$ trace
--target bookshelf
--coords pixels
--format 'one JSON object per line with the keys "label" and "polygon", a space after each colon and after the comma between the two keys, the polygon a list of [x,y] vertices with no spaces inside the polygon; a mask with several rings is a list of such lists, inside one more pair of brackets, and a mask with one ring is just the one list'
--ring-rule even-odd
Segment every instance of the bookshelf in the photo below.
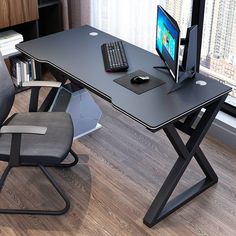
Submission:
{"label": "bookshelf", "polygon": [[[39,35],[40,37],[43,36],[61,31],[63,27],[62,18],[62,14],[61,3],[60,1],[52,0],[50,1],[43,1],[40,3],[38,8],[39,12],[39,18],[38,25]],[[49,23],[49,19],[50,17],[50,21]]]}
{"label": "bookshelf", "polygon": [[[24,41],[27,41],[33,39],[53,33],[58,32],[62,30],[62,22],[61,5],[60,0],[5,0],[0,2],[0,32],[8,31],[9,30],[13,30],[23,35]],[[9,70],[11,70],[9,67],[9,62],[11,57],[16,55],[18,53],[11,53],[4,56],[5,61],[8,66]],[[41,66],[38,64],[36,64],[37,77],[41,77]],[[20,92],[25,89],[16,86],[16,92]]]}

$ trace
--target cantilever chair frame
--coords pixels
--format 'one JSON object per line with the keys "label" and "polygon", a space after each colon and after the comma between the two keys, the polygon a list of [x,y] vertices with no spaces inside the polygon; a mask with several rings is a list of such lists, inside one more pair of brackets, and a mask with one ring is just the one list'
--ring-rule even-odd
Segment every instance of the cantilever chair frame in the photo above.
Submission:
{"label": "cantilever chair frame", "polygon": [[[69,151],[75,160],[70,163],[62,163],[55,165],[50,165],[24,164],[20,163],[20,152],[21,138],[22,134],[44,135],[47,129],[46,127],[32,126],[22,126],[18,125],[12,126],[1,126],[0,134],[12,134],[10,153],[9,162],[0,179],[0,192],[1,192],[7,176],[13,167],[28,166],[38,166],[43,173],[47,178],[65,202],[65,207],[60,210],[43,210],[21,209],[0,209],[0,213],[5,214],[20,214],[43,215],[61,215],[65,213],[69,210],[70,206],[70,202],[68,198],[58,184],[45,167],[72,167],[78,163],[78,157],[76,153],[71,149]],[[37,112],[38,100],[39,91],[41,87],[50,87],[54,89],[58,89],[61,85],[61,82],[47,81],[32,81],[23,83],[22,87],[31,87],[31,94],[29,110],[31,112]]]}

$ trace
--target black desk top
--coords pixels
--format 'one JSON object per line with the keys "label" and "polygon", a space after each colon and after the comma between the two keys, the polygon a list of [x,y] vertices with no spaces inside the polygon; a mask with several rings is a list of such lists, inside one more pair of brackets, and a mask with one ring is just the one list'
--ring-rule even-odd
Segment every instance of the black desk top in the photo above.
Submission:
{"label": "black desk top", "polygon": [[[130,69],[126,72],[112,73],[107,73],[104,69],[101,47],[103,43],[120,40],[117,38],[89,26],[82,26],[82,27],[54,34],[44,37],[18,44],[17,48],[22,52],[40,62],[48,63],[69,75],[73,78],[79,81],[88,88],[106,97],[112,102],[113,106],[139,122],[150,129],[157,129],[161,128],[166,124],[181,117],[194,110],[200,108],[220,96],[229,92],[231,88],[198,73],[196,78],[187,82],[182,88],[172,93],[168,94],[168,92],[175,82],[173,80],[167,71],[158,71],[152,68],[157,65],[163,65],[161,59],[156,55],[123,41]],[[157,87],[142,94],[138,95],[116,83],[112,80],[137,70],[142,70],[164,81],[164,85]],[[196,80],[203,80],[207,82],[207,86],[202,86],[195,84]],[[97,32],[98,36],[90,36],[90,32]]]}

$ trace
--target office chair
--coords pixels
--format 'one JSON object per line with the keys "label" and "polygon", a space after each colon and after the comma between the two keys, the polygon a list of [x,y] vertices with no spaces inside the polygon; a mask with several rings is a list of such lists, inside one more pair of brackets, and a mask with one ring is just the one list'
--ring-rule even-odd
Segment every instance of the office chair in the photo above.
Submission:
{"label": "office chair", "polygon": [[[15,209],[0,209],[0,213],[15,214],[53,215],[59,215],[63,214],[69,210],[70,204],[69,200],[63,191],[45,167],[51,166],[62,167],[68,167],[73,166],[78,162],[78,158],[75,152],[72,151],[71,147],[73,139],[73,125],[70,115],[64,112],[35,112],[17,113],[8,118],[8,116],[13,104],[15,95],[15,89],[1,53],[0,54],[0,137],[0,161],[9,162],[1,177],[0,182],[0,191],[2,190],[4,183],[9,172],[13,167],[26,166],[38,166],[63,199],[65,203],[65,207],[60,210],[51,210]],[[59,87],[61,83],[52,81],[34,81],[28,82],[25,85],[34,87],[31,93],[31,100],[36,104],[34,91],[38,91],[41,86],[54,87]],[[65,164],[62,163],[69,153],[71,153],[75,160],[71,163]]]}

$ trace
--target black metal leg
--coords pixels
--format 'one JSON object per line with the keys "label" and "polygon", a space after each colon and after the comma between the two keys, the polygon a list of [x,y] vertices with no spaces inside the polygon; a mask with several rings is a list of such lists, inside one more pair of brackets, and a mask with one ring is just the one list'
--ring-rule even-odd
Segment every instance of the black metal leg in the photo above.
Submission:
{"label": "black metal leg", "polygon": [[176,128],[187,134],[191,136],[194,130],[194,129],[191,128],[194,123],[195,122],[197,118],[199,113],[200,113],[201,109],[198,110],[191,114],[187,116],[184,122],[185,123],[183,123],[179,121],[178,121],[174,124]]}
{"label": "black metal leg", "polygon": [[[195,129],[193,129],[190,127],[182,130],[192,131],[188,133],[191,133],[190,137],[186,145],[184,143],[177,132],[174,124],[169,124],[163,129],[179,156],[173,167],[170,172],[152,203],[145,216],[143,222],[149,227],[151,227],[172,213],[176,210],[213,185],[218,181],[218,178],[199,146],[220,108],[226,97],[227,96],[222,96],[221,98],[207,106],[204,114],[198,123]],[[206,177],[193,186],[188,189],[170,201],[168,202],[171,195],[178,183],[183,174],[190,162],[193,156],[194,156],[206,176]],[[189,118],[187,123],[192,125],[196,117],[193,114],[191,119]]]}
{"label": "black metal leg", "polygon": [[[54,179],[49,173],[46,169],[45,167],[40,165],[41,166],[39,166],[41,170],[48,179],[65,202],[65,206],[63,209],[59,210],[39,210],[21,209],[0,209],[0,213],[5,214],[21,214],[40,215],[61,215],[65,213],[69,210],[70,206],[70,204],[69,200],[60,187]],[[4,170],[5,175],[3,174],[0,182],[3,186],[3,184],[10,169],[7,167],[5,171]],[[2,179],[3,177],[3,181]]]}
{"label": "black metal leg", "polygon": [[31,90],[31,94],[29,108],[29,112],[37,112],[38,106],[38,102],[39,92],[40,88],[38,87],[32,87]]}
{"label": "black metal leg", "polygon": [[218,178],[215,172],[206,158],[204,154],[200,148],[198,148],[195,154],[195,158],[202,170],[208,179],[211,179],[217,182],[218,180]]}
{"label": "black metal leg", "polygon": [[12,168],[8,165],[4,171],[1,177],[0,182],[0,193],[2,189],[5,182],[6,178],[9,173],[11,169]]}
{"label": "black metal leg", "polygon": [[73,157],[74,157],[74,161],[70,163],[63,163],[55,165],[44,165],[47,167],[60,167],[65,168],[75,166],[78,162],[79,160],[77,154],[71,149],[70,148],[70,152]]}
{"label": "black metal leg", "polygon": [[[69,163],[52,164],[45,164],[44,167],[56,167],[65,168],[72,167],[76,165],[78,163],[79,159],[76,153],[71,149],[70,148],[70,152],[74,158],[74,161],[73,161]],[[20,165],[25,166],[29,166],[34,167],[38,166],[38,164],[28,163],[24,163]]]}

